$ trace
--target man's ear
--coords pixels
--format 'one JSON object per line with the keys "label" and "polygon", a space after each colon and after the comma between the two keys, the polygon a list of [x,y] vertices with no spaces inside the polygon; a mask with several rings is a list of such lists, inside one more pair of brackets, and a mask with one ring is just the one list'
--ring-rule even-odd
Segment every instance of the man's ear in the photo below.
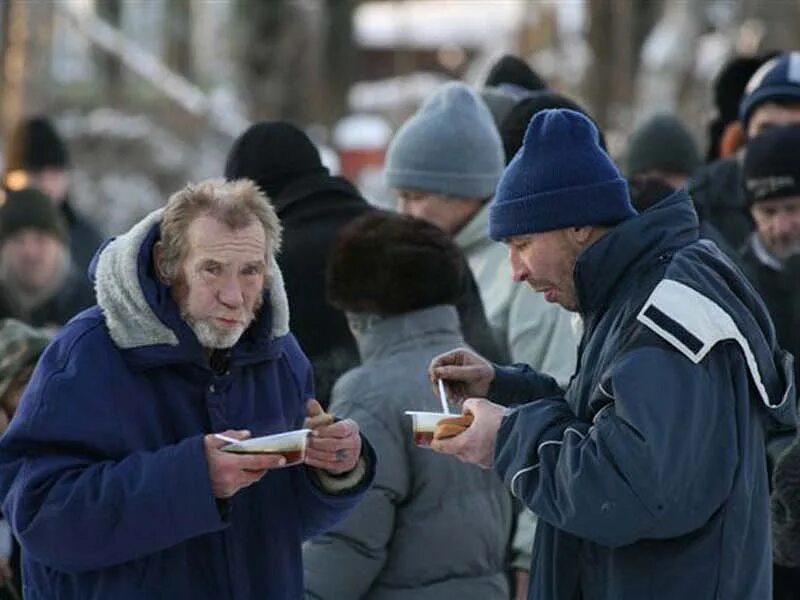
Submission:
{"label": "man's ear", "polygon": [[582,247],[586,246],[589,242],[592,236],[593,227],[589,226],[582,226],[580,227],[574,227],[570,228],[570,236],[576,244]]}
{"label": "man's ear", "polygon": [[163,245],[161,241],[159,241],[154,246],[153,255],[154,268],[156,275],[161,282],[167,285],[171,285],[171,282],[165,273],[164,264],[164,256]]}

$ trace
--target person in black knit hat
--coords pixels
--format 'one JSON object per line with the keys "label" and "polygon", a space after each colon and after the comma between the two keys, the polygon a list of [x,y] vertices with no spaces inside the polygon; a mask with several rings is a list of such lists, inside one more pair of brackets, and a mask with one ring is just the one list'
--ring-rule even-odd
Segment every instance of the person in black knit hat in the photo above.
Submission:
{"label": "person in black knit hat", "polygon": [[[356,218],[374,209],[351,183],[344,178],[332,176],[322,164],[318,150],[302,130],[288,122],[273,121],[254,124],[235,141],[229,152],[225,168],[225,177],[229,180],[244,178],[254,181],[271,199],[284,228],[284,246],[277,259],[285,280],[290,309],[291,328],[313,365],[317,398],[323,406],[327,405],[330,390],[338,376],[358,363],[358,352],[343,313],[328,302],[325,296],[325,271],[333,245],[342,227]],[[497,353],[489,331],[474,281],[470,280],[459,304],[466,327],[475,334],[468,337],[490,353]]]}
{"label": "person in black knit hat", "polygon": [[498,88],[518,100],[531,93],[547,89],[547,84],[523,59],[508,54],[501,57],[492,67],[485,82],[485,87],[492,88]]}
{"label": "person in black knit hat", "polygon": [[60,211],[69,229],[70,253],[79,271],[85,272],[102,240],[102,236],[93,224],[75,210],[69,201],[70,163],[68,150],[64,142],[49,119],[43,116],[35,116],[19,123],[12,132],[6,150],[4,183],[7,188],[17,190],[27,187],[35,188],[46,194]]}

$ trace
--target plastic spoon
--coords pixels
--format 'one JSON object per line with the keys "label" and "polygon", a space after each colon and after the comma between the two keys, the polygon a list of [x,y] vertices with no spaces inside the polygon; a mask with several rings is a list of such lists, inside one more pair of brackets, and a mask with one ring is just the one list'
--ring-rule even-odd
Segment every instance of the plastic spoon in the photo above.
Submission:
{"label": "plastic spoon", "polygon": [[441,403],[444,414],[450,414],[450,412],[443,380],[438,378],[438,385]]}

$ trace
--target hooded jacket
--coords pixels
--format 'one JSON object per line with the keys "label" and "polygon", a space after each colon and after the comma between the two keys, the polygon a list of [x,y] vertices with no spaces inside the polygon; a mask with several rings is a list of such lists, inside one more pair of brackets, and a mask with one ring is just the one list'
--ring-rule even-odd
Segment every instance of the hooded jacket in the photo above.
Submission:
{"label": "hooded jacket", "polygon": [[336,495],[325,490],[332,489],[324,473],[302,466],[269,471],[261,480],[225,501],[214,501],[202,439],[207,432],[249,428],[255,436],[293,429],[302,424],[305,400],[313,394],[311,367],[288,329],[288,309],[280,272],[273,260],[270,266],[273,281],[257,318],[231,350],[227,369],[216,375],[192,331],[182,319],[167,287],[154,276],[151,251],[159,234],[160,210],[103,249],[95,261],[98,305],[83,312],[64,327],[44,353],[23,398],[15,419],[0,443],[0,485],[3,509],[23,547],[24,596],[27,600],[84,598],[100,599],[207,598],[235,600],[297,598],[302,594],[301,542],[329,528],[352,510],[371,480],[375,460],[368,445],[364,444],[368,472]]}
{"label": "hooded jacket", "polygon": [[514,493],[539,516],[529,597],[568,600],[671,598],[748,599],[771,597],[771,545],[765,428],[790,431],[797,426],[792,358],[777,347],[774,330],[763,303],[738,270],[713,243],[698,239],[698,221],[686,192],[680,190],[637,217],[613,228],[583,252],[576,264],[574,275],[585,331],[580,346],[578,371],[562,397],[553,382],[535,373],[502,374],[490,393],[520,396],[526,378],[531,398],[540,397],[511,413],[500,426],[494,466]]}

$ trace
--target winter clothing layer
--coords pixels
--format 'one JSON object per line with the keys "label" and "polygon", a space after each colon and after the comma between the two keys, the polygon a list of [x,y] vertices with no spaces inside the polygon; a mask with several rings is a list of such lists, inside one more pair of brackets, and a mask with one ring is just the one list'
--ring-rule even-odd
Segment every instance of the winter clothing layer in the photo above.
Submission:
{"label": "winter clothing layer", "polygon": [[[573,100],[561,94],[548,90],[541,90],[533,93],[518,101],[508,113],[498,127],[503,144],[506,161],[506,165],[508,165],[522,145],[525,134],[533,116],[546,109],[566,108],[583,114],[591,119],[589,114]],[[606,148],[605,141],[602,133],[598,127],[599,142],[602,148]]]}
{"label": "winter clothing layer", "polygon": [[6,152],[5,168],[7,173],[18,170],[38,172],[48,168],[66,169],[69,165],[69,153],[66,145],[49,119],[43,116],[36,116],[19,123],[12,132]]}
{"label": "winter clothing layer", "polygon": [[773,486],[774,486],[772,507],[773,513],[774,554],[775,562],[783,567],[791,567],[796,577],[800,576],[800,437],[796,437],[793,442],[778,458],[773,475]]}
{"label": "winter clothing layer", "polygon": [[368,313],[385,316],[407,313],[441,304],[454,304],[461,290],[465,265],[461,252],[444,231],[430,222],[410,216],[386,211],[373,211],[351,223],[342,230],[331,257],[328,275],[328,296],[335,305],[349,313]]}
{"label": "winter clothing layer", "polygon": [[69,232],[69,245],[71,258],[81,275],[85,275],[94,256],[103,241],[103,237],[94,225],[72,207],[67,197],[59,204],[61,213],[66,221]]}
{"label": "winter clothing layer", "polygon": [[450,82],[439,88],[397,132],[390,143],[386,155],[385,175],[388,186],[393,188],[417,190],[465,198],[490,198],[504,169],[504,158],[501,140],[489,109],[476,93],[467,86],[458,82]]}
{"label": "winter clothing layer", "polygon": [[800,52],[785,52],[773,58],[766,62],[756,71],[747,84],[739,109],[739,118],[746,132],[751,118],[758,107],[767,102],[785,102],[800,103]]}
{"label": "winter clothing layer", "polygon": [[345,521],[304,548],[307,599],[421,600],[447,598],[486,600],[508,598],[506,551],[510,532],[511,510],[510,496],[495,474],[414,445],[410,419],[404,410],[441,411],[439,399],[432,394],[426,368],[435,355],[465,344],[459,332],[457,313],[452,306],[437,306],[378,320],[357,337],[364,364],[344,375],[335,385],[331,407],[335,414],[355,419],[374,445],[381,458],[375,484],[363,502]]}
{"label": "winter clothing layer", "polygon": [[528,126],[521,148],[504,172],[491,205],[489,234],[492,239],[500,241],[513,236],[547,231],[576,226],[614,224],[637,215],[630,203],[627,184],[610,158],[600,146],[597,127],[586,116],[568,109],[546,109],[535,115]]}
{"label": "winter clothing layer", "polygon": [[535,399],[506,416],[498,433],[494,467],[516,495],[539,516],[529,597],[538,599],[705,598],[745,599],[770,597],[772,562],[765,429],[792,431],[797,427],[794,380],[790,355],[778,349],[771,321],[760,298],[716,246],[698,238],[698,222],[685,191],[679,191],[646,212],[613,228],[583,252],[575,267],[575,283],[585,330],[581,343],[578,370],[564,396],[557,395],[556,383],[535,372],[503,373],[490,393]]}
{"label": "winter clothing layer", "polygon": [[626,174],[628,178],[651,171],[690,176],[701,164],[700,154],[692,135],[680,119],[670,113],[655,114],[635,130],[630,137],[628,145]]}
{"label": "winter clothing layer", "polygon": [[288,185],[272,200],[283,225],[283,247],[277,259],[285,280],[289,300],[291,329],[312,364],[314,372],[314,385],[318,400],[326,406],[333,384],[340,375],[358,363],[358,353],[343,312],[332,305],[326,297],[325,274],[335,241],[343,227],[356,218],[373,210],[352,185],[344,179],[324,174],[297,179]]}
{"label": "winter clothing layer", "polygon": [[339,495],[328,493],[323,473],[303,466],[274,470],[227,501],[214,501],[204,449],[204,434],[229,429],[248,429],[256,436],[297,428],[303,422],[305,400],[313,395],[310,365],[288,329],[288,309],[279,268],[271,263],[272,282],[257,318],[223,360],[227,365],[212,372],[209,360],[172,299],[169,289],[154,276],[151,251],[159,235],[160,210],[105,247],[95,264],[98,305],[80,314],[61,330],[41,358],[12,423],[0,442],[0,485],[3,509],[23,547],[24,597],[29,600],[87,598],[124,600],[160,597],[180,598],[295,599],[302,595],[301,542],[333,526],[354,507],[370,482],[376,462],[367,441],[363,441],[368,473]]}
{"label": "winter clothing layer", "polygon": [[277,259],[285,281],[290,310],[290,328],[313,365],[315,397],[327,407],[331,388],[338,377],[358,363],[358,353],[343,312],[331,305],[325,293],[325,274],[334,243],[343,226],[373,209],[347,180],[331,176],[322,165],[318,150],[304,132],[293,125],[283,122],[264,122],[253,125],[234,142],[227,159],[225,174],[227,180],[245,178],[253,180],[271,199],[283,226],[283,248]]}
{"label": "winter clothing layer", "polygon": [[736,249],[741,248],[753,230],[753,223],[746,206],[741,168],[744,151],[733,157],[718,160],[699,169],[691,179],[687,186],[689,193],[693,200],[701,223],[708,223],[716,229],[730,247]]}
{"label": "winter clothing layer", "polygon": [[487,238],[490,209],[488,204],[478,212],[454,238],[457,245],[463,250],[478,285],[488,321],[498,340],[512,362],[524,362],[556,379],[565,386],[574,370],[577,351],[578,337],[573,326],[571,314],[557,305],[546,302],[543,295],[535,292],[527,284],[513,281],[506,247]]}
{"label": "winter clothing layer", "polygon": [[227,158],[225,169],[225,178],[230,181],[242,178],[252,179],[273,201],[289,185],[301,180],[328,175],[328,171],[322,164],[318,150],[303,131],[290,123],[279,121],[257,123],[248,128],[234,143]]}
{"label": "winter clothing layer", "polygon": [[490,87],[496,87],[506,85],[512,85],[530,92],[545,90],[547,86],[543,79],[521,58],[508,54],[503,56],[492,66],[485,82],[485,86]]}
{"label": "winter clothing layer", "polygon": [[5,193],[5,199],[0,208],[0,245],[10,237],[21,230],[30,229],[49,234],[66,244],[68,240],[68,233],[66,224],[62,216],[49,197],[32,187],[17,191],[10,190]]}
{"label": "winter clothing layer", "polygon": [[789,351],[796,357],[795,366],[796,377],[800,377],[800,363],[797,359],[800,355],[800,301],[800,257],[792,257],[786,261],[771,261],[763,256],[766,251],[754,232],[748,242],[742,249],[741,258],[751,282],[764,301],[774,324],[779,346]]}
{"label": "winter clothing layer", "polygon": [[743,165],[743,175],[746,201],[750,204],[760,201],[800,196],[800,136],[800,126],[786,126],[767,131],[757,136],[748,143]]}
{"label": "winter clothing layer", "polygon": [[0,399],[4,395],[13,381],[26,367],[34,365],[49,341],[48,336],[43,332],[14,319],[3,319],[0,323]]}

